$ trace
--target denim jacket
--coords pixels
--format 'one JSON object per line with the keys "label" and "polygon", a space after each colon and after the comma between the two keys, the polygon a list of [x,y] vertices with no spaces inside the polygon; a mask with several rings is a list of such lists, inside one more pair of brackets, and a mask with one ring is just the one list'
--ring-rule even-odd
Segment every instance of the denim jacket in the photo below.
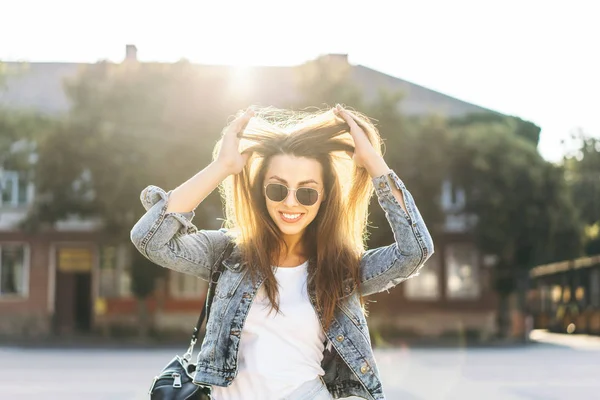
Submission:
{"label": "denim jacket", "polygon": [[[325,334],[327,339],[322,365],[325,372],[323,379],[334,399],[355,396],[374,400],[385,399],[380,377],[372,349],[366,319],[361,308],[360,297],[387,290],[417,273],[434,251],[432,239],[410,193],[395,172],[372,179],[379,203],[383,209],[393,232],[395,244],[366,251],[362,256],[360,266],[360,292],[348,282],[344,289],[346,296],[336,310],[333,321]],[[194,213],[166,213],[168,199],[170,194],[155,186],[149,186],[141,192],[141,201],[147,211],[131,230],[131,240],[139,251],[150,260],[159,265],[208,280],[211,267],[223,253],[230,239],[224,231],[199,230],[191,223]],[[198,357],[194,383],[211,385],[228,386],[237,374],[238,351],[245,319],[255,296],[264,278],[253,284],[247,266],[242,262],[239,248],[235,247],[223,262],[224,270],[218,282],[206,331]],[[393,195],[391,183],[402,191],[408,213],[404,211]],[[308,293],[314,308],[316,303],[314,293]],[[317,315],[321,318],[321,312],[315,307]]]}

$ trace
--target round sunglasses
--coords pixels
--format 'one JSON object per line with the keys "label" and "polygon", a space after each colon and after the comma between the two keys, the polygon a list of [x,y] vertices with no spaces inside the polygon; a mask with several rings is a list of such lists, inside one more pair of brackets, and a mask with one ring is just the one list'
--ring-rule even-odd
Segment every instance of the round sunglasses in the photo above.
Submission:
{"label": "round sunglasses", "polygon": [[267,198],[274,202],[281,202],[285,200],[289,194],[289,192],[294,192],[297,202],[305,206],[313,206],[318,200],[319,196],[321,193],[315,189],[307,187],[301,187],[296,189],[292,189],[282,184],[276,183],[270,183],[264,186]]}

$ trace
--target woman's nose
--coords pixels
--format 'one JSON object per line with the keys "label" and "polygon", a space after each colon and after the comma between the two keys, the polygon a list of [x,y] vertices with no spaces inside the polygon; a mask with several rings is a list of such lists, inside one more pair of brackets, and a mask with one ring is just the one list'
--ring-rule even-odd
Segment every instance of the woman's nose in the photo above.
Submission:
{"label": "woman's nose", "polygon": [[298,205],[295,194],[295,192],[291,190],[289,190],[288,194],[284,202],[285,205],[291,207]]}

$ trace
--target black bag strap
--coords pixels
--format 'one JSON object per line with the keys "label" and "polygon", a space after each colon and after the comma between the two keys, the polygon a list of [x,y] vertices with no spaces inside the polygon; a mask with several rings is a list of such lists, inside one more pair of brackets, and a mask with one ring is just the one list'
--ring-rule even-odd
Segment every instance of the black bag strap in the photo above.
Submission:
{"label": "black bag strap", "polygon": [[195,327],[192,334],[190,345],[183,357],[188,362],[192,355],[194,346],[196,344],[200,329],[205,319],[208,319],[214,296],[216,285],[223,271],[223,262],[231,253],[233,251],[234,243],[230,241],[211,269],[211,273],[205,302]]}

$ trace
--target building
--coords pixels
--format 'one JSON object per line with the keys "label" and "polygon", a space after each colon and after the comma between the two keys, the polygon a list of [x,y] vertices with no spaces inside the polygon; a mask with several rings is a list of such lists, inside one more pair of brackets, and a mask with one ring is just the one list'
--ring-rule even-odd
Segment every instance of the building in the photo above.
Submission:
{"label": "building", "polygon": [[540,329],[547,329],[558,332],[581,333],[600,335],[600,256],[590,256],[538,266],[532,269],[529,273],[532,283],[528,295],[528,306],[534,318],[534,327]]}
{"label": "building", "polygon": [[[24,215],[35,194],[35,188],[12,170],[1,173],[3,190],[0,203],[0,334],[26,334],[65,333],[103,329],[108,326],[120,329],[136,326],[138,304],[129,291],[129,243],[119,246],[105,245],[94,221],[71,219],[59,222],[50,230],[31,236],[15,230],[14,226]],[[496,299],[491,287],[491,267],[494,258],[479,254],[466,234],[467,216],[454,213],[464,205],[464,194],[452,187],[451,181],[443,186],[441,203],[448,214],[442,235],[436,238],[436,252],[420,276],[401,285],[390,293],[375,296],[376,303],[370,306],[372,325],[399,332],[433,335],[469,330],[491,333],[495,330]],[[75,63],[33,63],[28,64],[21,72],[7,78],[5,88],[0,94],[0,106],[35,109],[50,114],[65,113],[69,108],[69,103],[62,87],[63,80],[76,74],[80,65]],[[453,117],[479,112],[494,112],[398,78],[387,75],[360,65],[350,65],[352,77],[368,98],[375,95],[380,87],[402,91],[407,95],[401,106],[404,114],[421,115],[435,111]],[[205,284],[173,272],[158,287],[148,304],[154,315],[156,326],[164,330],[189,329],[202,303]],[[293,67],[254,67],[253,72],[256,104],[276,104],[294,99]],[[127,45],[126,59],[136,62],[136,48]],[[338,62],[348,64],[347,55],[327,55]],[[215,66],[197,66],[201,68],[231,68]]]}

